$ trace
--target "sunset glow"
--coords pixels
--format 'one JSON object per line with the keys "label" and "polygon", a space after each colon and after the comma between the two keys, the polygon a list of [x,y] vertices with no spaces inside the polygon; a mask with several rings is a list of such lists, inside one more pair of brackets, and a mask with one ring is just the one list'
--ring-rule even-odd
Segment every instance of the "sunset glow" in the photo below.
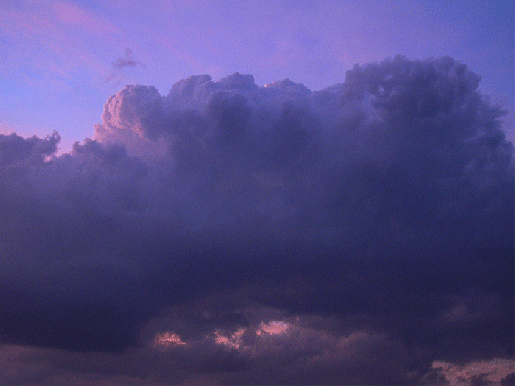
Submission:
{"label": "sunset glow", "polygon": [[167,332],[156,335],[155,341],[154,341],[156,345],[160,346],[181,345],[186,345],[186,343],[181,340],[180,336],[172,332]]}

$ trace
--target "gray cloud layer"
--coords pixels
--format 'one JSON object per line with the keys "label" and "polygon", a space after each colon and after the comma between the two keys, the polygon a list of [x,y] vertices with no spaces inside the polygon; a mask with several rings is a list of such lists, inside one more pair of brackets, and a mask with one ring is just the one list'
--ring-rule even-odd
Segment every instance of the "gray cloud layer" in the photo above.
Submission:
{"label": "gray cloud layer", "polygon": [[[199,342],[218,328],[233,333],[270,319],[263,310],[276,310],[282,319],[299,317],[310,325],[304,328],[326,336],[326,358],[306,353],[297,355],[319,359],[325,375],[315,366],[283,358],[291,349],[278,353],[277,363],[295,363],[298,378],[280,371],[262,357],[232,352],[219,361],[219,370],[233,371],[234,379],[213,377],[223,382],[246,382],[235,374],[245,374],[251,382],[290,383],[418,383],[435,359],[455,362],[513,356],[513,205],[514,201],[513,148],[500,128],[501,111],[478,93],[479,76],[449,58],[421,61],[398,58],[349,70],[345,82],[315,93],[287,79],[258,88],[251,75],[234,74],[215,82],[206,74],[178,81],[166,97],[151,86],[128,86],[108,99],[94,138],[74,146],[72,153],[55,157],[58,134],[43,139],[0,136],[0,188],[3,198],[0,208],[0,299],[0,336],[4,343],[77,351],[116,352],[143,345],[156,333],[172,329],[187,341]],[[345,367],[337,356],[338,341],[357,335],[363,359]],[[153,380],[177,383],[205,370],[199,363],[177,379]],[[205,347],[185,354],[208,359],[215,349]],[[276,368],[264,381],[247,369]]]}

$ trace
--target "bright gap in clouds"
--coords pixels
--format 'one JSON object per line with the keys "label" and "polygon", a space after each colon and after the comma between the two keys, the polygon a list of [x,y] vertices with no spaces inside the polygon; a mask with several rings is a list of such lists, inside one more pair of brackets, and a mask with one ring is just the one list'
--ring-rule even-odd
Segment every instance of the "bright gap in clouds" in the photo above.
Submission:
{"label": "bright gap in clouds", "polygon": [[275,335],[284,333],[288,330],[289,326],[289,324],[285,322],[279,321],[271,321],[267,323],[261,322],[259,328],[256,332],[257,335],[261,335],[262,333],[266,333],[271,335]]}
{"label": "bright gap in clouds", "polygon": [[154,344],[158,347],[166,347],[172,345],[186,345],[186,343],[182,341],[182,340],[179,335],[176,334],[170,331],[171,332],[166,332],[158,334],[156,336],[154,340]]}

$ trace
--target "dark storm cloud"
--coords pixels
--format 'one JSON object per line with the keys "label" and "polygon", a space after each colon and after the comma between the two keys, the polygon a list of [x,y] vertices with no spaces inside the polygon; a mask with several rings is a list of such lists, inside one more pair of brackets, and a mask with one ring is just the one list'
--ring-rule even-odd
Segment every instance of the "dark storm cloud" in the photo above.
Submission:
{"label": "dark storm cloud", "polygon": [[27,139],[20,137],[13,133],[10,135],[0,135],[0,164],[4,167],[25,165],[41,163],[46,157],[51,155],[56,152],[58,143],[60,139],[59,135],[56,133],[44,139],[40,139],[35,136]]}
{"label": "dark storm cloud", "polygon": [[[349,70],[344,83],[314,92],[288,79],[258,87],[250,75],[233,74],[216,82],[204,74],[176,82],[166,97],[151,86],[128,86],[108,99],[94,138],[74,146],[72,153],[53,158],[59,136],[24,139],[13,135],[0,137],[1,209],[0,337],[5,343],[67,350],[113,352],[143,344],[145,356],[158,355],[146,346],[156,334],[172,331],[184,340],[183,354],[210,364],[226,338],[229,355],[219,357],[219,370],[190,367],[179,379],[139,376],[134,382],[179,382],[210,373],[207,382],[334,383],[417,383],[430,371],[432,361],[464,362],[513,355],[513,149],[500,128],[503,113],[478,92],[479,77],[450,58],[421,61],[398,58]],[[286,319],[291,327],[273,361],[265,358],[273,348],[258,340],[256,325]],[[339,356],[344,340],[354,336],[356,361]],[[298,345],[298,357],[289,345]]]}

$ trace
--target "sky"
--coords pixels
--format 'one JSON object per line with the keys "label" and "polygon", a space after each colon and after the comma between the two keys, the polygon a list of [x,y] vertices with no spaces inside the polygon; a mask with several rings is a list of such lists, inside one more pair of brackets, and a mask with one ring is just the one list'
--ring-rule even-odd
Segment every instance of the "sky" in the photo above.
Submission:
{"label": "sky", "polygon": [[165,96],[175,82],[193,75],[208,74],[216,80],[235,72],[253,75],[258,85],[289,78],[315,91],[344,81],[346,72],[355,65],[381,61],[399,54],[415,60],[449,55],[482,76],[481,91],[513,113],[514,79],[513,26],[514,10],[510,1],[305,1],[156,1],[150,6],[137,1],[39,1],[5,0],[0,3],[0,88],[2,95],[0,102],[0,131],[6,133],[15,131],[26,136],[51,134],[55,129],[61,136],[60,151],[70,151],[73,143],[91,136],[93,125],[99,123],[102,106],[108,97],[127,84],[153,85]]}
{"label": "sky", "polygon": [[0,384],[448,384],[513,384],[515,377],[514,346],[514,160],[514,6],[511,2],[459,1],[154,1],[25,1],[0,1],[0,274]]}

